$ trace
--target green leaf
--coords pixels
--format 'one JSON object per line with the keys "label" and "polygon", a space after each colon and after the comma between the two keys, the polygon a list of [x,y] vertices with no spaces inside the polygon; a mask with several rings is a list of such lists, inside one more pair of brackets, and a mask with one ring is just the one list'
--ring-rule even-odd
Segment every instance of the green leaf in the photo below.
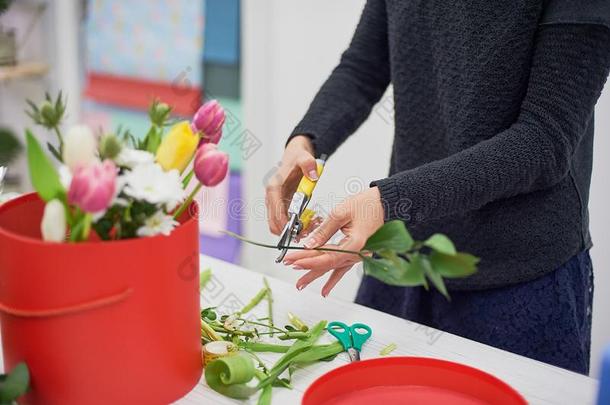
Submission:
{"label": "green leaf", "polygon": [[26,364],[22,362],[16,365],[0,384],[0,403],[10,403],[22,395],[25,394],[28,388],[30,377],[28,368]]}
{"label": "green leaf", "polygon": [[364,257],[364,273],[373,277],[387,284],[397,286],[417,286],[425,284],[424,270],[418,262],[408,262],[394,253],[390,254],[386,252],[386,258],[378,258]]}
{"label": "green leaf", "polygon": [[421,260],[425,273],[427,277],[440,293],[448,300],[450,300],[450,297],[443,280],[442,276],[433,269],[427,257],[423,256],[422,255]]}
{"label": "green leaf", "polygon": [[457,253],[454,255],[448,255],[437,252],[432,252],[430,256],[430,262],[435,271],[444,277],[451,278],[460,278],[469,276],[473,274],[477,271],[477,264],[479,261],[478,257],[465,253]]}
{"label": "green leaf", "polygon": [[209,387],[221,394],[236,399],[247,399],[259,389],[256,387],[246,385],[255,377],[255,368],[252,359],[247,354],[239,354],[231,356],[222,357],[209,363],[205,369],[205,378]]}
{"label": "green leaf", "polygon": [[364,250],[375,252],[384,249],[392,250],[400,253],[405,252],[413,246],[413,239],[409,233],[404,223],[399,220],[394,220],[386,223],[373,234],[367,241],[364,247]]}
{"label": "green leaf", "polygon": [[424,245],[438,252],[448,255],[455,255],[457,252],[455,247],[453,243],[447,236],[443,234],[438,233],[433,235],[429,238],[423,242]]}
{"label": "green leaf", "polygon": [[297,340],[279,360],[275,364],[269,372],[268,376],[259,382],[258,388],[263,388],[273,383],[279,375],[291,365],[296,357],[310,349],[318,339],[323,332],[326,326],[326,321],[321,321],[312,327],[307,338]]}
{"label": "green leaf", "polygon": [[47,142],[47,146],[52,155],[59,161],[60,161],[61,163],[62,159],[60,152],[49,142]]}
{"label": "green leaf", "polygon": [[47,202],[55,198],[62,196],[65,192],[55,168],[44,153],[40,145],[30,130],[26,130],[27,151],[29,168],[32,185],[42,199]]}

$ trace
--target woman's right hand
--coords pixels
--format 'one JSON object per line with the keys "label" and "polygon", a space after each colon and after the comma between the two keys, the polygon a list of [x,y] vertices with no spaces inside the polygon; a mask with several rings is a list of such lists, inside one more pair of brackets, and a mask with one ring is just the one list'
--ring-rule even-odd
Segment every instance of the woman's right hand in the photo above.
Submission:
{"label": "woman's right hand", "polygon": [[317,167],[314,155],[314,149],[310,138],[305,135],[298,135],[291,140],[286,147],[278,170],[271,178],[266,187],[266,204],[268,216],[268,222],[270,231],[275,235],[279,235],[288,220],[287,210],[293,195],[297,188],[302,176],[306,176],[315,181],[318,177],[316,169]]}

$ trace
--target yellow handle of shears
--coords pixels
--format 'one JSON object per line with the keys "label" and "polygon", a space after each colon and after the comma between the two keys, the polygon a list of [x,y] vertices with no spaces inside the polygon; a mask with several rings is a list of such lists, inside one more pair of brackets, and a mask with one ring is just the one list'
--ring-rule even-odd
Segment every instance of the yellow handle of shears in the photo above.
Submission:
{"label": "yellow handle of shears", "polygon": [[[317,183],[317,181],[310,180],[307,176],[303,176],[297,188],[297,192],[301,192],[305,194],[310,199]],[[323,172],[324,166],[324,162],[318,159],[316,160],[317,166],[318,180]]]}

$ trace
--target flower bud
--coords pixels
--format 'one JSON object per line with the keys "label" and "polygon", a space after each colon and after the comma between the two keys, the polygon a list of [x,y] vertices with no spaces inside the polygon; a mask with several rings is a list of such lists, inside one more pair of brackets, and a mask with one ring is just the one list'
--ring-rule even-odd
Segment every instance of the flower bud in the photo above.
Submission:
{"label": "flower bud", "polygon": [[88,127],[82,125],[78,125],[71,128],[67,133],[64,139],[63,156],[63,162],[73,171],[79,166],[87,166],[97,161],[96,152],[97,154],[97,148],[95,136]]}
{"label": "flower bud", "polygon": [[113,159],[117,157],[121,151],[122,147],[122,143],[115,134],[106,134],[101,137],[99,145],[99,150],[101,158],[106,159]]}
{"label": "flower bud", "polygon": [[160,127],[164,125],[166,120],[168,119],[171,111],[171,107],[168,104],[155,100],[151,105],[148,112],[151,122]]}
{"label": "flower bud", "polygon": [[87,166],[79,166],[74,172],[68,192],[68,202],[77,206],[84,211],[90,213],[98,213],[104,211],[111,203],[114,197],[116,186],[117,170],[115,165],[110,159]]}
{"label": "flower bud", "polygon": [[215,144],[207,143],[201,145],[198,149],[195,156],[193,168],[197,178],[204,186],[214,186],[218,184],[226,177],[228,170],[228,155],[225,153],[218,150]]}
{"label": "flower bud", "polygon": [[51,102],[47,100],[48,101],[44,101],[40,108],[40,113],[43,122],[45,126],[52,127],[57,124],[57,120],[55,108]]}
{"label": "flower bud", "polygon": [[160,166],[166,171],[177,169],[180,173],[184,170],[191,160],[199,142],[199,137],[193,133],[192,129],[187,121],[183,121],[174,125],[164,137],[156,153],[156,159]]}
{"label": "flower bud", "polygon": [[192,119],[191,126],[194,132],[201,134],[203,142],[210,143],[218,143],[222,134],[221,130],[225,120],[225,114],[224,110],[218,101],[212,99],[201,106]]}
{"label": "flower bud", "polygon": [[65,240],[67,227],[66,222],[66,217],[64,205],[57,199],[53,199],[46,203],[43,214],[41,224],[41,233],[43,240],[54,242],[62,242]]}

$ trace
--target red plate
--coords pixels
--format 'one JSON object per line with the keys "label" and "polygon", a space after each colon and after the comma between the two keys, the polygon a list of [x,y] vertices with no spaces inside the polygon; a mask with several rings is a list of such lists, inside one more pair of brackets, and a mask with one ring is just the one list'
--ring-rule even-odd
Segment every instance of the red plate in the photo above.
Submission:
{"label": "red plate", "polygon": [[306,391],[301,405],[375,405],[375,401],[384,405],[400,405],[408,403],[410,405],[448,404],[455,405],[526,405],[526,401],[519,393],[498,378],[474,368],[460,364],[431,358],[411,357],[391,357],[367,360],[346,365],[333,370],[318,378]]}

